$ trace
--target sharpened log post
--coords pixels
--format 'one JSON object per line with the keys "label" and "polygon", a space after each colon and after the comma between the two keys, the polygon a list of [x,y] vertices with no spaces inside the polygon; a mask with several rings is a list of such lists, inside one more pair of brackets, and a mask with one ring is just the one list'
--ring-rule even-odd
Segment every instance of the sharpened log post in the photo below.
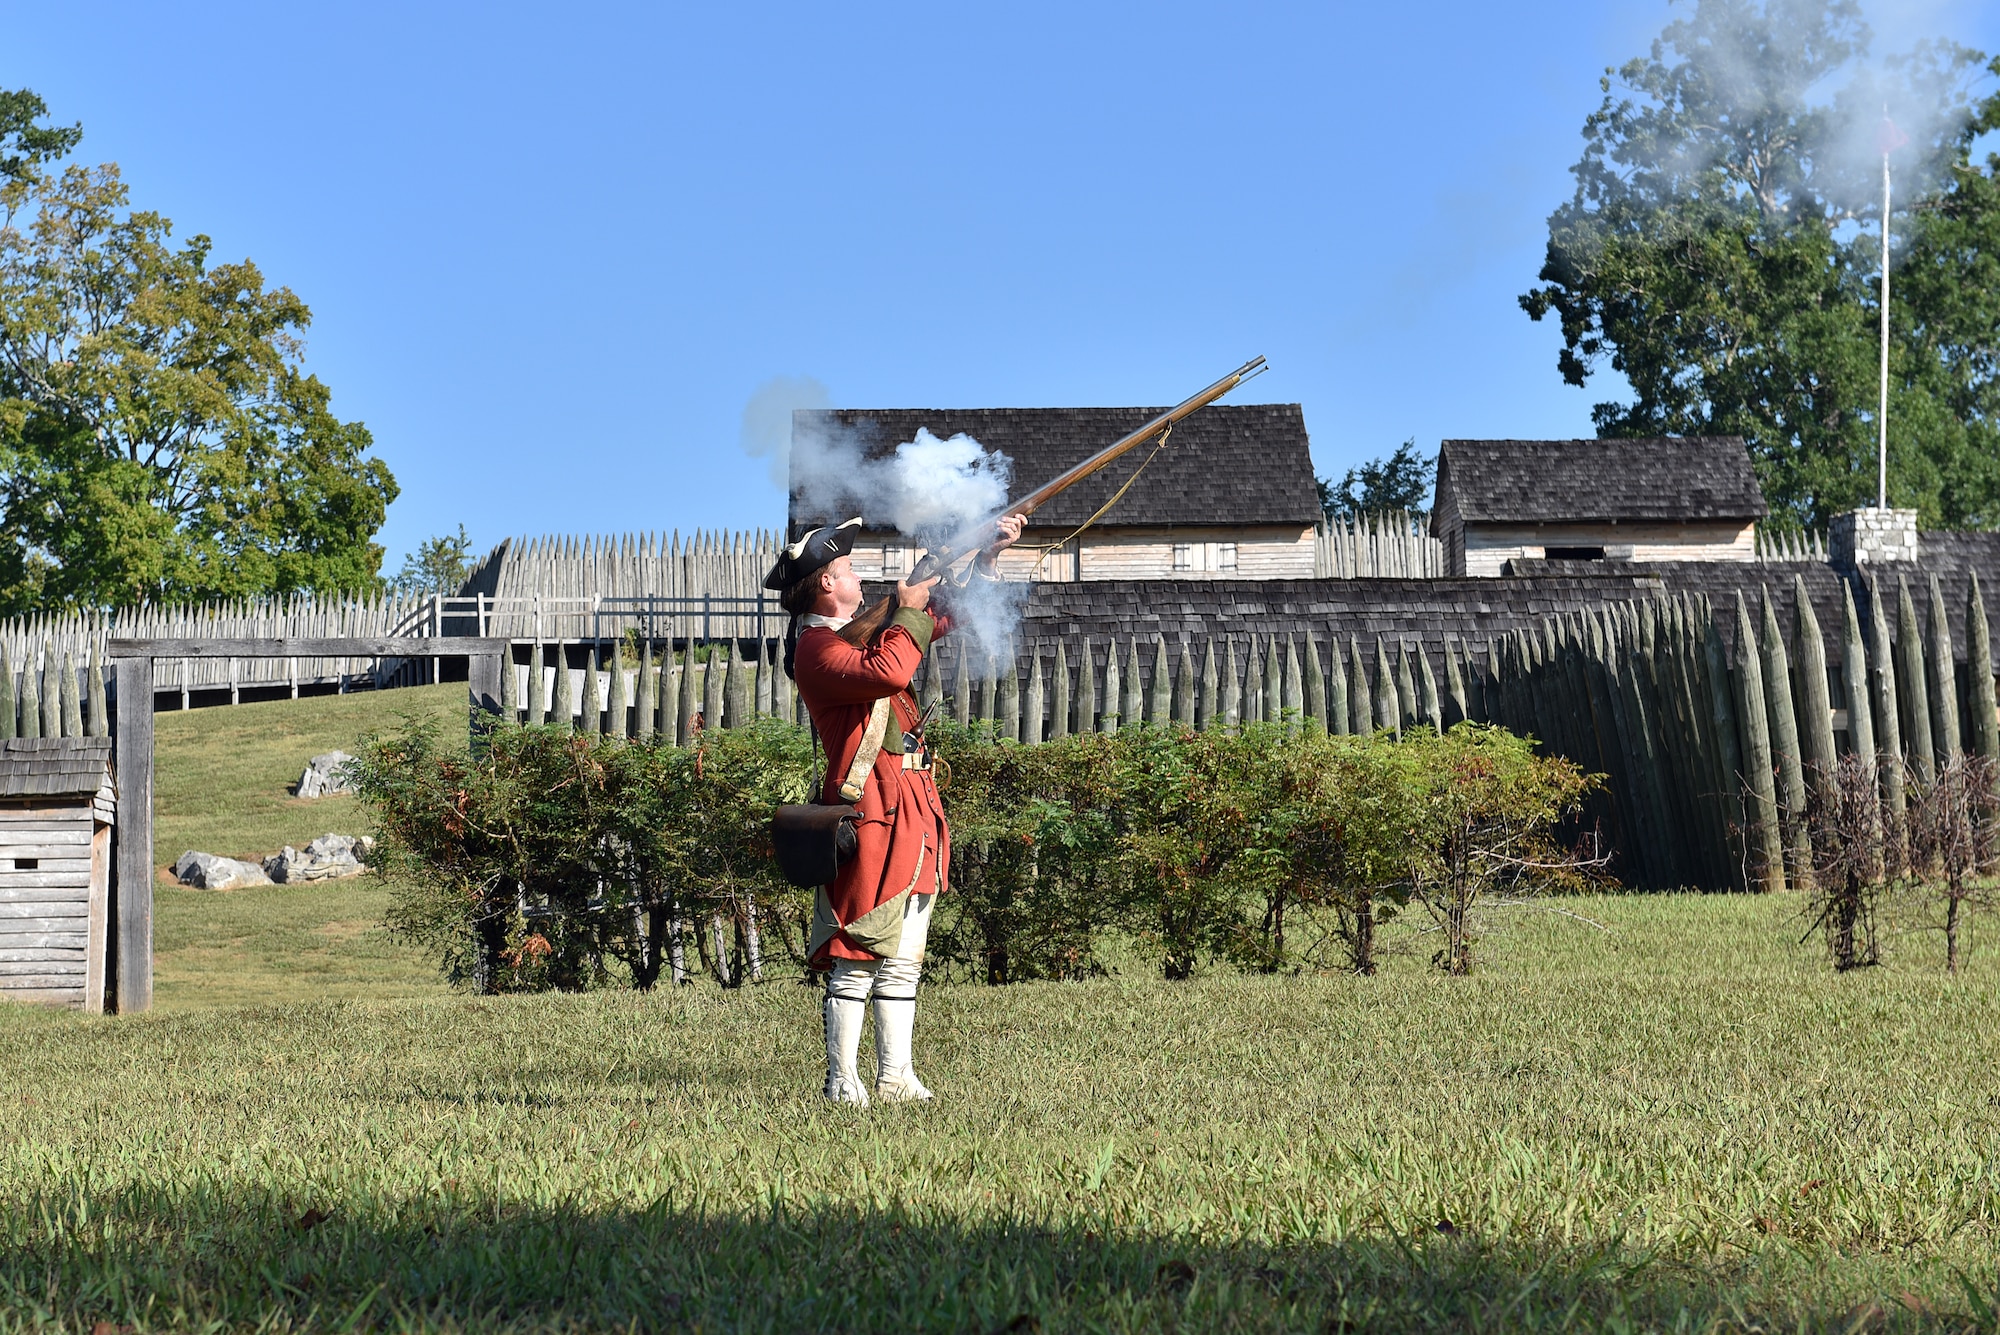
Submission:
{"label": "sharpened log post", "polygon": [[112,943],[114,978],[112,1001],[118,1014],[135,1014],[149,1009],[152,1000],[153,814],[153,662],[149,656],[114,658],[114,678],[118,705],[113,744],[118,798]]}
{"label": "sharpened log post", "polygon": [[468,656],[469,712],[469,729],[475,748],[479,745],[482,738],[501,718],[511,723],[513,715],[511,707],[503,708],[503,668],[510,673],[512,665],[505,654],[486,653]]}

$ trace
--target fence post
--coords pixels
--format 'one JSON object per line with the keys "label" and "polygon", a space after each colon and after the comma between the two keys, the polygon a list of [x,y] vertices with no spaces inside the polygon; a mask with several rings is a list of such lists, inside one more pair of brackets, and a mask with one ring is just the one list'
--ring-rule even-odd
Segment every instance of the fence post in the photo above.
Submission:
{"label": "fence post", "polygon": [[1108,640],[1103,687],[1105,710],[1099,717],[1099,731],[1108,734],[1116,733],[1125,720],[1120,715],[1122,700],[1121,679],[1115,635]]}
{"label": "fence post", "polygon": [[1090,639],[1087,634],[1082,637],[1077,669],[1075,727],[1078,734],[1090,734],[1098,731],[1097,694],[1094,660]]}
{"label": "fence post", "polygon": [[1065,640],[1057,638],[1053,671],[1052,698],[1049,725],[1046,736],[1051,739],[1060,739],[1070,734],[1069,718],[1071,693]]}
{"label": "fence post", "polygon": [[1356,635],[1350,634],[1348,651],[1349,733],[1366,737],[1375,731],[1374,708],[1366,664]]}
{"label": "fence post", "polygon": [[2000,764],[2000,716],[1996,716],[1996,696],[1988,619],[1984,610],[1982,593],[1976,572],[1972,571],[1967,592],[1966,626],[1971,734],[1975,753],[1990,763]]}
{"label": "fence post", "polygon": [[1198,688],[1194,679],[1194,650],[1189,650],[1186,635],[1180,638],[1180,659],[1174,670],[1174,721],[1185,727],[1194,727],[1194,694]]}
{"label": "fence post", "polygon": [[1126,660],[1120,679],[1121,687],[1118,698],[1119,719],[1121,728],[1136,726],[1145,721],[1142,666],[1135,636],[1129,636]]}
{"label": "fence post", "polygon": [[1798,736],[1797,714],[1791,687],[1789,660],[1767,586],[1763,587],[1761,601],[1761,629],[1759,645],[1773,751],[1778,773],[1788,852],[1793,862],[1787,870],[1796,885],[1810,883],[1813,852],[1805,823],[1807,795]]}
{"label": "fence post", "polygon": [[1800,740],[1809,783],[1824,799],[1836,778],[1837,757],[1832,729],[1828,670],[1821,630],[1802,575],[1794,573],[1795,624],[1803,730]]}
{"label": "fence post", "polygon": [[1030,667],[1024,702],[1021,739],[1024,744],[1037,745],[1044,739],[1045,684],[1038,644],[1030,642]]}
{"label": "fence post", "polygon": [[1887,846],[1900,863],[1907,843],[1907,772],[1901,733],[1898,672],[1887,609],[1872,571],[1868,577],[1870,612],[1869,680],[1876,735],[1878,766],[1887,813]]}
{"label": "fence post", "polygon": [[1015,743],[1021,740],[1021,719],[1020,692],[1017,664],[1010,646],[991,660],[998,680],[995,712],[999,736]]}
{"label": "fence post", "polygon": [[114,831],[116,875],[112,953],[115,1008],[120,1015],[146,1011],[152,1002],[153,812],[153,664],[151,658],[127,657],[113,662],[119,710],[113,743],[118,792],[118,820]]}
{"label": "fence post", "polygon": [[1936,755],[1940,764],[1947,763],[1962,751],[1957,700],[1957,685],[1954,649],[1940,583],[1936,572],[1929,574],[1929,629],[1931,672],[1928,677],[1932,698],[1932,715]]}
{"label": "fence post", "polygon": [[1904,741],[1919,780],[1925,784],[1931,781],[1935,756],[1921,632],[1905,576],[1898,575],[1897,674],[1899,691],[1904,703]]}
{"label": "fence post", "polygon": [[1208,731],[1218,727],[1221,714],[1218,693],[1220,678],[1213,633],[1204,637],[1204,646],[1197,684],[1194,725],[1200,731]]}
{"label": "fence post", "polygon": [[1147,694],[1147,722],[1164,727],[1172,721],[1174,704],[1173,695],[1173,674],[1168,655],[1168,649],[1163,634],[1156,634],[1152,679]]}
{"label": "fence post", "polygon": [[1774,775],[1775,765],[1769,729],[1769,713],[1755,632],[1740,590],[1737,594],[1737,661],[1735,679],[1738,684],[1737,712],[1743,735],[1743,756],[1748,782],[1753,861],[1762,864],[1752,868],[1764,891],[1783,891],[1786,886],[1784,859],[1785,846],[1778,813],[1778,798]]}

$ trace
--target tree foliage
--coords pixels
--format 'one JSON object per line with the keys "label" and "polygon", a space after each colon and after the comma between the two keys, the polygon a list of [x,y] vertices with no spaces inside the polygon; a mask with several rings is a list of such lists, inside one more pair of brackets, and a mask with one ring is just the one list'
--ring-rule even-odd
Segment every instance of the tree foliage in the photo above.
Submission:
{"label": "tree foliage", "polygon": [[1390,456],[1373,458],[1347,471],[1338,485],[1324,477],[1316,479],[1321,507],[1325,515],[1346,517],[1361,512],[1426,509],[1435,476],[1435,459],[1419,453],[1414,437],[1406,439]]}
{"label": "tree foliage", "polygon": [[389,582],[393,591],[406,596],[421,596],[433,594],[455,595],[472,572],[471,542],[462,523],[455,534],[438,535],[423,541],[415,551],[406,555],[402,567]]}
{"label": "tree foliage", "polygon": [[2000,340],[2000,309],[1992,295],[2000,238],[1995,158],[1972,162],[1974,140],[2000,124],[2000,96],[1971,97],[1981,56],[1948,43],[1931,43],[1880,65],[1867,60],[1871,37],[1853,0],[1705,0],[1666,28],[1646,55],[1605,76],[1601,107],[1586,120],[1574,196],[1552,215],[1541,284],[1519,300],[1532,319],[1556,318],[1565,340],[1557,362],[1566,381],[1581,388],[1604,362],[1627,378],[1633,399],[1596,404],[1592,417],[1601,435],[1742,434],[1777,514],[1813,524],[1875,496],[1882,107],[1890,104],[1911,140],[1891,156],[1900,183],[1892,219],[1890,503],[1917,507],[1928,525],[1989,526],[2000,521],[2000,391],[1991,351]]}
{"label": "tree foliage", "polygon": [[0,97],[0,550],[0,611],[305,591],[356,592],[374,585],[383,553],[372,539],[398,489],[364,426],[335,417],[326,385],[304,370],[302,336],[311,312],[289,288],[271,288],[252,262],[211,263],[212,242],[199,234],[176,246],[164,216],[132,207],[116,166],[59,165],[79,132],[36,126],[41,100],[17,92]]}

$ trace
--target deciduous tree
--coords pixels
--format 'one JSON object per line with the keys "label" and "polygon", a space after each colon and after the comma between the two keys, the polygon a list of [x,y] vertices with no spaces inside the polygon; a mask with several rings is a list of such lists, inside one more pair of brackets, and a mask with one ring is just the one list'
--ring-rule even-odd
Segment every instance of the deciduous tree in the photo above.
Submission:
{"label": "deciduous tree", "polygon": [[1666,28],[1647,55],[1605,76],[1603,104],[1586,121],[1574,196],[1553,214],[1541,285],[1519,299],[1532,319],[1556,318],[1564,333],[1558,369],[1579,388],[1606,362],[1630,382],[1632,400],[1599,402],[1592,414],[1602,436],[1727,433],[1746,437],[1774,510],[1810,524],[1875,497],[1883,105],[1893,106],[1910,140],[1891,159],[1901,182],[1892,219],[1890,503],[1918,507],[1925,523],[1978,526],[2000,522],[2000,392],[1991,351],[2000,341],[2000,309],[1992,295],[2000,238],[1993,158],[1974,164],[1973,141],[2000,122],[2000,98],[1971,96],[1983,56],[1948,43],[1932,43],[1878,66],[1866,60],[1871,37],[1853,0],[1706,0]]}
{"label": "deciduous tree", "polygon": [[289,289],[269,286],[253,262],[214,263],[206,235],[175,244],[166,217],[132,207],[116,166],[63,166],[54,161],[75,144],[79,132],[36,126],[43,107],[30,93],[0,95],[0,519],[0,611],[304,591],[355,592],[375,584],[383,551],[372,540],[397,489],[366,428],[332,413],[328,388],[302,366],[308,306]]}

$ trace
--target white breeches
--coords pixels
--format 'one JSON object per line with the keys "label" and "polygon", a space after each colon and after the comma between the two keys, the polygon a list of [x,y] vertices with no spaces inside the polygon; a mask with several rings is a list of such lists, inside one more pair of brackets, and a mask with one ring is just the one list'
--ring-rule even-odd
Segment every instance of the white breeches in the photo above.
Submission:
{"label": "white breeches", "polygon": [[879,988],[884,996],[899,999],[914,999],[920,975],[935,894],[912,894],[906,904],[900,943],[896,955],[875,960],[836,960],[827,980],[826,988],[828,997],[849,1001],[866,1002]]}

